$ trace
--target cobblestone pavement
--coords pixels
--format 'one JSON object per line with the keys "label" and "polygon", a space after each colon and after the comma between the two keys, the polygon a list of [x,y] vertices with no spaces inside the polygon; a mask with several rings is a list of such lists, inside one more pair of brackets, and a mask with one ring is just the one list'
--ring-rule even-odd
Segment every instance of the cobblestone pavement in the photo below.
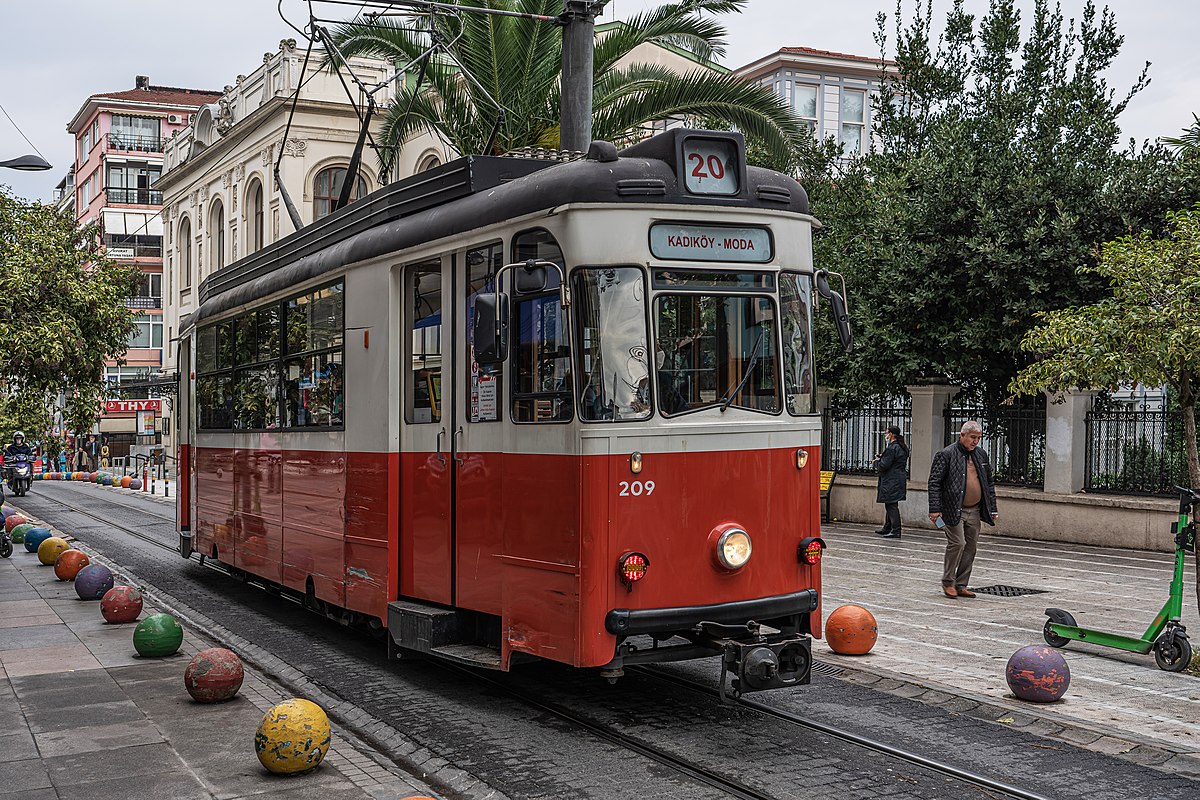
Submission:
{"label": "cobblestone pavement", "polygon": [[[178,558],[107,526],[65,511],[47,498],[58,496],[173,543],[173,524],[145,516],[145,510],[162,516],[170,509],[150,501],[67,484],[40,487],[19,505],[73,533],[85,544],[108,555],[218,629],[218,635],[261,648],[267,673],[326,695],[335,718],[386,744],[396,759],[451,795],[527,798],[704,798],[724,796],[667,768],[426,660],[386,662],[381,646],[262,591]],[[592,673],[539,663],[518,669],[505,680],[643,741],[720,770],[773,796],[846,799],[882,797],[933,798],[982,796],[976,790],[911,765],[738,707],[730,707],[646,675],[629,675],[611,688]],[[1054,740],[946,707],[918,701],[845,680],[817,674],[811,687],[760,694],[755,698],[919,752],[1054,798],[1196,798],[1200,785],[1185,777]],[[715,661],[656,668],[716,682]]]}

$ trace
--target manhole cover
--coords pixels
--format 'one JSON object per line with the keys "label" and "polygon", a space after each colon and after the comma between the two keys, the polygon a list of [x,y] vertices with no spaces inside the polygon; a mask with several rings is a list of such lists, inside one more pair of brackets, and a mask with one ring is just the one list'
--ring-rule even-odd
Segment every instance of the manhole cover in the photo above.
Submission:
{"label": "manhole cover", "polygon": [[1044,590],[1003,585],[994,585],[982,587],[973,587],[974,592],[1006,597],[1015,597],[1019,596],[1045,593],[1049,590]]}
{"label": "manhole cover", "polygon": [[811,668],[811,672],[829,676],[837,676],[843,674],[843,669],[832,664],[815,661]]}

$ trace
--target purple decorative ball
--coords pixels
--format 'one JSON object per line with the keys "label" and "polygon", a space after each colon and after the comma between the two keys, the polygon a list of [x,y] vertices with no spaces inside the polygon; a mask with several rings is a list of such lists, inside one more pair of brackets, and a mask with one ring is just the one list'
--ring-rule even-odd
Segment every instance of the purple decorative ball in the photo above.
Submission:
{"label": "purple decorative ball", "polygon": [[75,581],[75,588],[80,600],[100,600],[109,589],[113,588],[114,580],[111,571],[106,567],[100,564],[90,564],[78,572]]}
{"label": "purple decorative ball", "polygon": [[129,488],[132,490],[142,490],[142,480],[135,478],[130,482]]}
{"label": "purple decorative ball", "polygon": [[1017,650],[1009,659],[1006,670],[1007,683],[1017,698],[1028,702],[1047,703],[1057,701],[1065,694],[1070,682],[1070,670],[1065,658],[1054,648],[1041,645],[1030,645]]}

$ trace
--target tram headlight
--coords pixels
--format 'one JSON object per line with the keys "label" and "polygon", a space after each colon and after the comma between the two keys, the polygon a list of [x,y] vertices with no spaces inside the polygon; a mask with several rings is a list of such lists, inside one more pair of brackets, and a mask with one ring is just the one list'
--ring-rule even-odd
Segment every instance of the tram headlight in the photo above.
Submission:
{"label": "tram headlight", "polygon": [[749,561],[752,553],[752,543],[748,534],[740,528],[729,528],[722,532],[716,542],[716,556],[719,563],[727,569],[733,570],[740,569]]}
{"label": "tram headlight", "polygon": [[644,578],[649,566],[649,558],[640,552],[627,552],[621,556],[618,562],[618,577],[628,590],[632,592],[633,584]]}
{"label": "tram headlight", "polygon": [[797,469],[803,469],[808,462],[809,458],[808,452],[805,449],[801,448],[796,450],[796,463]]}

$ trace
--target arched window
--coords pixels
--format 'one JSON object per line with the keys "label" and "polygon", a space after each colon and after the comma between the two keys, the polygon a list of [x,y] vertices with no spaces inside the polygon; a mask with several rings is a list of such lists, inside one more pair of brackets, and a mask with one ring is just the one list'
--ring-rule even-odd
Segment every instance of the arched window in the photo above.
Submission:
{"label": "arched window", "polygon": [[263,187],[261,182],[255,180],[251,185],[246,195],[247,201],[246,209],[248,226],[248,241],[247,253],[255,252],[261,249],[264,243]]}
{"label": "arched window", "polygon": [[224,266],[225,248],[225,230],[223,205],[219,199],[214,201],[210,214],[209,222],[210,228],[210,261],[213,271],[219,270]]}
{"label": "arched window", "polygon": [[419,173],[432,169],[441,165],[441,161],[438,155],[434,154],[430,154],[422,158],[417,167],[416,172]]}
{"label": "arched window", "polygon": [[178,241],[180,277],[180,289],[189,289],[192,284],[192,238],[190,222],[186,217],[180,223],[178,231]]}
{"label": "arched window", "polygon": [[[346,167],[331,167],[322,170],[315,176],[313,191],[314,213],[314,221],[322,218],[332,212],[334,204],[340,195],[347,172]],[[352,203],[367,193],[366,180],[359,174],[356,187],[349,197]]]}

